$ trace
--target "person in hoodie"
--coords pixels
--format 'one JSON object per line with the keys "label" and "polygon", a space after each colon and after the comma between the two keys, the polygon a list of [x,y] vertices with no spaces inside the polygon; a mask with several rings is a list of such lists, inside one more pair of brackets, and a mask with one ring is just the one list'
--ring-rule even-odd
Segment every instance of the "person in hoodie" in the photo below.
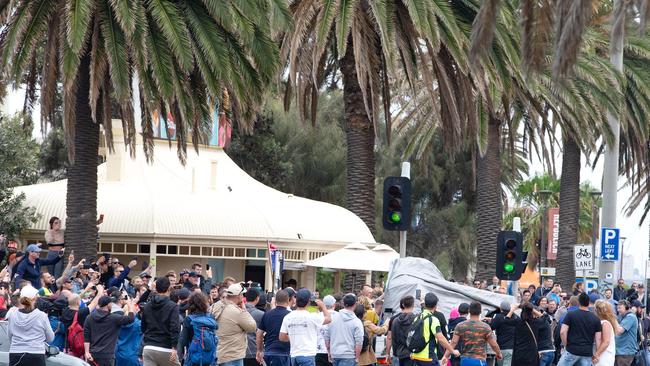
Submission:
{"label": "person in hoodie", "polygon": [[230,366],[243,366],[248,346],[248,342],[247,333],[256,332],[257,328],[257,324],[255,320],[247,310],[244,301],[244,295],[247,291],[241,283],[236,283],[229,286],[226,292],[226,298],[213,306],[212,313],[219,326],[217,332],[219,340],[217,348],[217,361],[219,365]]}
{"label": "person in hoodie", "polygon": [[387,341],[387,348],[390,350],[389,346],[392,346],[392,355],[399,360],[399,366],[411,366],[414,364],[409,350],[406,343],[407,336],[409,328],[415,318],[414,309],[415,298],[409,295],[400,300],[401,313],[392,319],[389,326],[390,330],[389,337],[390,341]]}
{"label": "person in hoodie", "polygon": [[141,324],[141,328],[143,335],[143,358],[145,366],[180,366],[178,358],[177,349],[180,330],[179,313],[179,308],[177,304],[170,300],[170,283],[168,277],[160,277],[155,282],[155,294],[151,296],[149,301],[142,311]]}
{"label": "person in hoodie", "polygon": [[47,315],[43,312],[37,309],[35,305],[38,294],[38,290],[32,286],[26,286],[20,291],[19,308],[8,320],[8,336],[10,344],[9,351],[9,364],[13,366],[46,366],[45,347],[45,342],[51,342],[54,338],[54,334],[51,328]]}
{"label": "person in hoodie", "polygon": [[93,362],[98,366],[113,366],[115,363],[115,350],[120,328],[124,325],[134,323],[134,313],[133,304],[130,300],[127,302],[128,308],[128,315],[116,313],[111,313],[111,307],[113,302],[113,298],[106,296],[102,296],[98,302],[98,307],[86,319],[84,326],[84,339],[85,357],[87,362]]}
{"label": "person in hoodie", "polygon": [[322,313],[311,313],[306,310],[310,302],[311,292],[307,289],[302,288],[295,292],[295,298],[296,310],[292,311],[283,318],[281,328],[280,326],[279,340],[283,342],[290,342],[290,354],[292,366],[315,366],[315,359],[318,349],[317,344],[319,328],[323,325],[331,324],[332,318],[329,311],[321,300],[315,300],[318,307]]}
{"label": "person in hoodie", "polygon": [[[121,366],[143,366],[139,359],[140,347],[142,338],[141,325],[141,320],[137,314],[134,319],[133,323],[122,325],[117,342],[115,350],[115,364]],[[120,312],[128,311],[125,306]]]}
{"label": "person in hoodie", "polygon": [[[245,294],[246,302],[246,309],[256,322],[256,331],[264,315],[263,311],[257,308],[260,298],[260,294],[258,290],[254,288],[249,288]],[[248,346],[244,363],[245,366],[260,366],[256,358],[256,332],[247,333],[248,342]]]}
{"label": "person in hoodie", "polygon": [[355,311],[357,301],[357,297],[352,293],[348,293],[343,298],[343,303],[344,309],[340,310],[336,316],[332,320],[325,335],[325,339],[326,345],[334,366],[354,366],[358,363],[363,343],[364,333],[363,322],[356,316]]}

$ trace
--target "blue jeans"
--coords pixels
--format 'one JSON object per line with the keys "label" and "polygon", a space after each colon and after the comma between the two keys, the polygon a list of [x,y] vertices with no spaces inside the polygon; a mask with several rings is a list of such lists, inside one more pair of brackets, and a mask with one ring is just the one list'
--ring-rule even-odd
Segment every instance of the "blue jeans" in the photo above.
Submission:
{"label": "blue jeans", "polygon": [[333,366],[355,366],[358,364],[357,363],[354,358],[345,359],[339,358],[333,358],[332,361]]}
{"label": "blue jeans", "polygon": [[[62,276],[63,272],[63,259],[61,259],[54,265],[48,265],[48,270],[51,275],[58,279],[58,278]],[[58,251],[54,250],[50,250],[47,254],[47,259],[53,259],[59,256]]]}
{"label": "blue jeans", "polygon": [[562,354],[557,366],[575,366],[573,365],[582,366],[592,366],[592,361],[591,357],[587,356],[580,356],[574,355],[569,352],[565,350]]}
{"label": "blue jeans", "polygon": [[541,354],[539,366],[551,366],[555,356],[555,353],[553,352],[545,352]]}
{"label": "blue jeans", "polygon": [[478,359],[466,357],[461,357],[461,361],[460,365],[463,366],[487,366],[486,360],[482,359]]}
{"label": "blue jeans", "polygon": [[315,366],[315,356],[297,356],[295,357],[291,357],[291,366]]}
{"label": "blue jeans", "polygon": [[290,366],[290,359],[289,355],[285,356],[269,355],[271,356],[264,356],[264,361],[266,365],[267,366]]}
{"label": "blue jeans", "polygon": [[243,366],[244,362],[243,363],[243,359],[238,359],[240,360],[235,360],[217,364],[220,366]]}

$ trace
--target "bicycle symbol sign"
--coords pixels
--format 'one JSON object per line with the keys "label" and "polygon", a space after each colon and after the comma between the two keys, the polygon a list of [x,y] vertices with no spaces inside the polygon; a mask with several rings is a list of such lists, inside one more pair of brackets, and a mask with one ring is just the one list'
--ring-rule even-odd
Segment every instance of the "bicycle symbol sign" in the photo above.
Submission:
{"label": "bicycle symbol sign", "polygon": [[592,270],[594,266],[593,246],[588,244],[581,244],[574,246],[574,262],[575,270]]}

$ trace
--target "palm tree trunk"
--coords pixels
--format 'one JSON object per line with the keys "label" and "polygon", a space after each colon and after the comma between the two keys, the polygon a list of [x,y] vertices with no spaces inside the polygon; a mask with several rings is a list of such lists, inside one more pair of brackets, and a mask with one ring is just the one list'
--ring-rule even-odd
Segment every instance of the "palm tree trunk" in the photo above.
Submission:
{"label": "palm tree trunk", "polygon": [[363,99],[363,95],[357,77],[353,48],[350,41],[346,54],[340,61],[340,68],[343,79],[344,108],[345,128],[347,147],[347,208],[361,218],[373,234],[375,233],[375,159],[374,152],[375,136],[373,124],[368,118]]}
{"label": "palm tree trunk", "polygon": [[575,273],[573,259],[573,247],[577,243],[580,208],[580,180],[581,152],[579,146],[573,138],[565,138],[563,147],[562,168],[560,186],[560,197],[559,202],[560,208],[559,215],[558,258],[556,264],[556,277],[565,289],[570,288],[575,281]]}
{"label": "palm tree trunk", "polygon": [[488,125],[488,143],[485,155],[478,158],[477,165],[477,217],[476,228],[477,250],[476,279],[489,280],[495,275],[496,252],[496,239],[502,225],[502,209],[501,168],[501,151],[500,147],[501,129],[501,121],[495,118],[490,118]]}
{"label": "palm tree trunk", "polygon": [[97,176],[99,137],[99,125],[92,120],[89,102],[90,73],[90,57],[86,55],[81,59],[77,79],[77,92],[75,106],[75,117],[74,126],[75,130],[74,145],[75,158],[68,171],[66,213],[67,213],[65,239],[68,250],[74,250],[76,258],[88,258],[97,254],[97,230],[96,226],[97,212]]}

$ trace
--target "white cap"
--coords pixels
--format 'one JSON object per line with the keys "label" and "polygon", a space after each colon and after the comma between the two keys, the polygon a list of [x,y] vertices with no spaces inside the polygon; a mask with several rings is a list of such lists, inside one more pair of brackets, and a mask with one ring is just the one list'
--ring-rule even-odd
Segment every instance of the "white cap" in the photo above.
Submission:
{"label": "white cap", "polygon": [[20,292],[20,297],[23,298],[28,298],[33,299],[37,297],[38,295],[38,290],[33,287],[34,286],[28,285],[24,287],[23,287]]}

